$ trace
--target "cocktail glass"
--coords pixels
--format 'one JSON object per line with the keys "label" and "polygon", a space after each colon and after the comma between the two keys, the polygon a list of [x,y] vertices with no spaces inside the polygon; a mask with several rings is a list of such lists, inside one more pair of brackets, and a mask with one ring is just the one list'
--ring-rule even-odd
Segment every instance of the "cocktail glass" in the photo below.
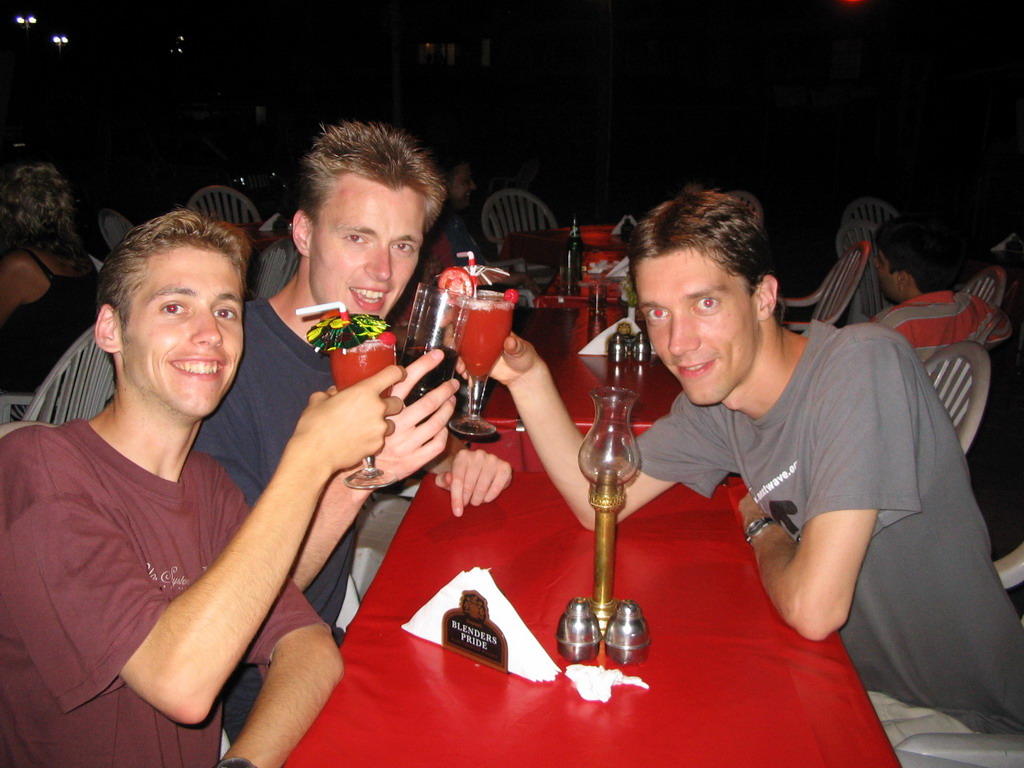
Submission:
{"label": "cocktail glass", "polygon": [[433,349],[441,349],[445,359],[435,368],[427,372],[411,390],[406,398],[406,403],[411,404],[432,390],[454,377],[459,347],[456,336],[456,330],[459,308],[455,301],[457,295],[430,283],[420,283],[417,288],[401,362],[405,367]]}
{"label": "cocktail glass", "polygon": [[514,302],[505,300],[501,294],[480,291],[476,297],[462,296],[458,298],[460,310],[456,328],[456,338],[459,345],[459,354],[465,365],[469,391],[469,403],[468,414],[454,418],[448,423],[451,429],[461,435],[471,437],[487,436],[496,433],[496,427],[483,419],[480,414],[486,385],[491,370],[501,354],[503,343],[511,330]]}
{"label": "cocktail glass", "polygon": [[[395,345],[386,343],[377,339],[370,339],[353,348],[345,349],[334,349],[329,352],[332,372],[336,388],[340,390],[355,384],[396,362]],[[345,486],[356,489],[373,489],[393,483],[396,479],[392,474],[376,468],[374,456],[364,457],[362,468],[344,479]],[[390,387],[381,396],[386,397],[390,395]]]}

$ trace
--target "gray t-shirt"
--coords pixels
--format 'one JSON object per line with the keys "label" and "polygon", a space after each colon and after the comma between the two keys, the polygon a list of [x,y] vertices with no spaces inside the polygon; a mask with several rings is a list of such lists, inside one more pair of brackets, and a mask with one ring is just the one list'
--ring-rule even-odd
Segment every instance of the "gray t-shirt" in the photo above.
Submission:
{"label": "gray t-shirt", "polygon": [[840,633],[865,686],[911,703],[937,708],[959,718],[976,731],[1024,732],[1024,632],[992,566],[988,533],[972,493],[966,462],[948,417],[919,361],[902,336],[872,325],[854,325],[841,330],[815,323],[802,357],[783,394],[767,414],[756,420],[722,406],[694,406],[681,394],[669,413],[640,438],[644,472],[652,477],[681,482],[708,496],[728,472],[739,472],[756,502],[795,538],[810,518],[839,509],[879,509],[877,524],[859,576],[850,617]]}

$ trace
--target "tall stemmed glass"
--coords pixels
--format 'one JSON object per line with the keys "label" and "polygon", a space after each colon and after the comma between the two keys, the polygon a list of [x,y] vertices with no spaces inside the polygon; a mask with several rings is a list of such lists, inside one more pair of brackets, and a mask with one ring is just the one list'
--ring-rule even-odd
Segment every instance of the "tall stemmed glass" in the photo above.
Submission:
{"label": "tall stemmed glass", "polygon": [[[387,328],[387,323],[379,317],[363,314],[349,315],[343,302],[331,302],[295,310],[298,316],[322,315],[321,319],[307,332],[306,338],[318,352],[328,354],[334,383],[339,391],[349,387],[396,363],[396,338]],[[392,474],[376,468],[374,456],[364,457],[363,468],[344,479],[346,486],[357,489],[372,489],[391,484],[397,480]],[[384,399],[392,394],[390,387],[380,395]]]}
{"label": "tall stemmed glass", "polygon": [[504,341],[511,331],[514,303],[496,292],[478,291],[476,296],[459,296],[458,301],[460,310],[456,328],[456,338],[461,357],[465,365],[469,391],[469,403],[468,414],[453,418],[449,423],[449,427],[458,434],[469,437],[479,437],[495,434],[497,428],[480,416],[486,384],[490,373],[501,354]]}
{"label": "tall stemmed glass", "polygon": [[[370,339],[350,349],[334,349],[329,352],[332,373],[336,387],[340,390],[353,385],[396,363],[395,344],[393,340]],[[344,478],[345,486],[356,489],[374,489],[393,483],[398,478],[376,467],[374,455],[363,458],[363,468]],[[391,387],[382,393],[382,397],[390,397]]]}

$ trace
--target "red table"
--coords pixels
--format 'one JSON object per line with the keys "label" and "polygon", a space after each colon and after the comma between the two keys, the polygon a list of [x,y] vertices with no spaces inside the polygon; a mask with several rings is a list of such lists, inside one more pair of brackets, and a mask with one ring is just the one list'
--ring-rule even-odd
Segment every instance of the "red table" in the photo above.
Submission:
{"label": "red table", "polygon": [[[557,270],[565,257],[569,228],[510,233],[506,238],[500,254],[500,259],[524,259],[528,262],[550,266]],[[584,259],[587,263],[604,259],[615,263],[625,256],[626,243],[617,236],[611,234],[613,225],[584,225],[580,227],[585,247]]]}
{"label": "red table", "polygon": [[564,674],[551,683],[535,683],[482,666],[403,631],[399,627],[461,570],[490,566],[492,576],[550,656],[564,668],[554,637],[557,620],[570,598],[591,593],[593,535],[580,526],[544,475],[520,474],[498,501],[452,518],[447,494],[424,482],[354,620],[343,647],[347,672],[325,709],[288,762],[289,768],[324,766],[451,766],[466,763],[495,766],[597,766],[634,756],[641,766],[827,768],[896,768],[897,762],[837,634],[820,643],[803,639],[782,622],[761,587],[752,552],[742,537],[729,490],[723,487],[710,501],[678,486],[620,525],[615,595],[638,600],[648,618],[653,638],[648,662],[623,669],[644,679],[651,690],[617,685],[608,704],[582,701]]}

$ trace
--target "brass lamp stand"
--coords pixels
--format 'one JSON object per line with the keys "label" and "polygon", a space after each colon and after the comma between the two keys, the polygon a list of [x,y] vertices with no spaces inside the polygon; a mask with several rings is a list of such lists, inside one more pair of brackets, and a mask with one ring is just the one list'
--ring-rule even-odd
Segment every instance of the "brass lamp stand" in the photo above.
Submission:
{"label": "brass lamp stand", "polygon": [[594,588],[590,603],[603,632],[615,613],[618,601],[613,596],[615,561],[617,516],[625,504],[625,486],[636,473],[640,463],[639,451],[629,423],[630,411],[637,398],[636,394],[629,390],[612,387],[601,387],[591,391],[596,411],[595,422],[585,438],[579,452],[579,467],[590,483],[589,502],[595,513]]}
{"label": "brass lamp stand", "polygon": [[589,600],[603,632],[606,628],[607,622],[615,613],[617,602],[613,595],[617,523],[617,515],[625,505],[625,495],[623,486],[618,481],[615,473],[606,471],[601,473],[597,483],[591,486],[588,500],[595,512],[595,540],[593,597]]}

